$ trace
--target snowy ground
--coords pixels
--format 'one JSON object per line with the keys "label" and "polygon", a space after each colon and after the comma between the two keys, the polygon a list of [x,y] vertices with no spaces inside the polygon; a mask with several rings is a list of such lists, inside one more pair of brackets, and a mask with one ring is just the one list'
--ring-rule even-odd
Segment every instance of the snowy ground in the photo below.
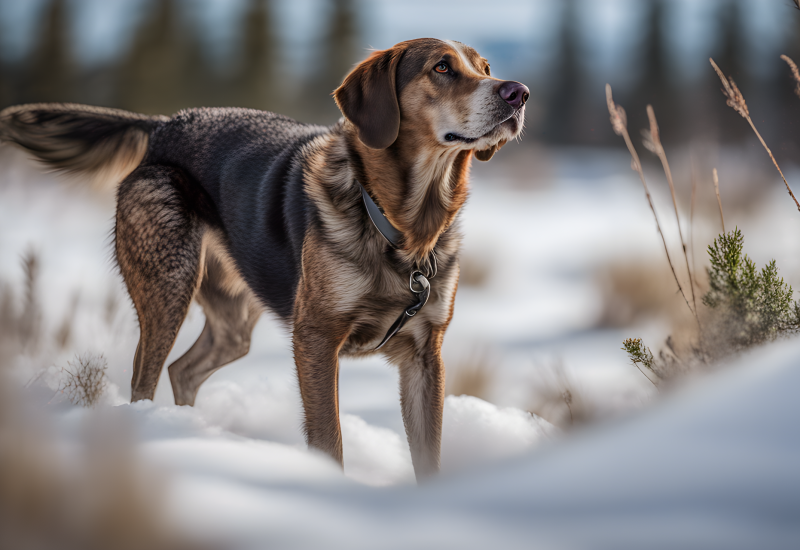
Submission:
{"label": "snowy ground", "polygon": [[[679,392],[637,418],[541,445],[537,451],[465,473],[445,475],[427,486],[374,490],[345,481],[328,461],[287,446],[201,432],[184,418],[183,432],[165,436],[154,433],[168,423],[153,406],[132,406],[142,424],[159,424],[143,441],[144,454],[155,461],[168,464],[177,472],[172,493],[180,523],[209,538],[228,540],[243,548],[263,548],[265,543],[282,548],[615,548],[797,548],[800,543],[800,439],[795,424],[800,415],[800,404],[795,395],[800,383],[800,345],[796,342],[752,355],[721,375],[713,376]],[[500,411],[470,398],[450,398],[447,405],[446,445],[452,456],[455,439],[473,443],[459,452],[473,452],[486,445],[529,437],[530,431],[518,412]],[[454,426],[456,418],[468,426]]]}
{"label": "snowy ground", "polygon": [[[593,271],[611,258],[661,262],[660,244],[637,181],[628,173],[557,174],[552,184],[525,191],[506,182],[478,178],[464,215],[465,253],[493,266],[485,286],[459,288],[454,319],[445,341],[445,362],[456,366],[478,348],[490,348],[495,373],[491,404],[475,398],[449,396],[446,402],[441,479],[416,489],[398,404],[397,374],[379,359],[342,362],[340,382],[345,477],[325,458],[305,451],[300,433],[300,405],[286,331],[266,315],[257,326],[250,354],[212,376],[199,392],[196,408],[174,407],[167,377],[163,377],[153,403],[128,404],[131,363],[138,336],[133,312],[108,259],[113,199],[63,185],[55,177],[40,174],[18,155],[0,149],[0,279],[20,284],[19,256],[30,244],[42,258],[40,293],[51,331],[67,314],[76,294],[78,305],[71,345],[65,351],[49,350],[17,367],[18,378],[24,381],[41,361],[62,367],[77,352],[94,351],[107,357],[112,387],[107,401],[137,426],[141,455],[172,472],[169,501],[180,525],[241,546],[376,548],[425,547],[672,548],[690,540],[698,547],[796,547],[800,540],[799,475],[800,442],[794,424],[800,408],[789,393],[800,384],[800,346],[791,344],[763,352],[734,369],[681,391],[642,416],[567,437],[543,420],[526,412],[536,378],[536,364],[560,359],[574,384],[599,408],[608,412],[637,408],[652,398],[653,389],[618,348],[631,331],[593,330],[603,304]],[[800,223],[777,191],[744,231],[757,262],[774,255],[782,266],[798,260],[784,257],[787,235],[798,235]],[[202,310],[193,307],[167,363],[179,357],[198,336],[203,324]],[[58,432],[66,441],[77,437],[87,413],[77,408],[54,411]],[[663,327],[653,326],[638,335],[662,335]],[[662,214],[666,232],[675,226]]]}

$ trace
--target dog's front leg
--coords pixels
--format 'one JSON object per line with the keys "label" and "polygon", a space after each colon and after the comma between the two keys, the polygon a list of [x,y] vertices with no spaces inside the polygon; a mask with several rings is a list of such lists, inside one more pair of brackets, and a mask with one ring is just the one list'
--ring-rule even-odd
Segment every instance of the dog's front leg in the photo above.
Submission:
{"label": "dog's front leg", "polygon": [[388,352],[389,359],[399,367],[400,380],[401,408],[416,477],[419,481],[439,471],[444,399],[445,368],[441,355],[441,344],[444,333],[444,329],[433,329],[423,347],[415,345],[411,337],[399,338]]}
{"label": "dog's front leg", "polygon": [[293,335],[293,346],[299,384],[305,415],[304,429],[308,446],[328,453],[343,467],[342,439],[339,420],[338,401],[338,378],[339,364],[338,355],[342,344],[346,339],[349,328],[342,323],[330,319],[326,322],[325,318],[316,309],[309,307],[308,300],[297,300]]}

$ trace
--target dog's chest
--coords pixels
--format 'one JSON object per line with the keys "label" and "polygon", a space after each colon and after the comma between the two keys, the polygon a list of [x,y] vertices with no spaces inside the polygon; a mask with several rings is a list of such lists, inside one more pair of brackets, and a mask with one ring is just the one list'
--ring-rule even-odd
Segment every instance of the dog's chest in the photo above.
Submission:
{"label": "dog's chest", "polygon": [[[342,354],[356,356],[371,353],[382,340],[390,328],[404,312],[406,308],[419,302],[419,295],[412,292],[409,285],[409,277],[395,273],[380,284],[375,284],[354,303],[351,312],[353,320],[353,327],[347,340],[341,350]],[[446,324],[450,316],[456,280],[452,270],[446,270],[430,280],[431,292],[427,302],[413,317],[408,320],[398,334],[413,334],[414,338],[424,340],[432,327]]]}

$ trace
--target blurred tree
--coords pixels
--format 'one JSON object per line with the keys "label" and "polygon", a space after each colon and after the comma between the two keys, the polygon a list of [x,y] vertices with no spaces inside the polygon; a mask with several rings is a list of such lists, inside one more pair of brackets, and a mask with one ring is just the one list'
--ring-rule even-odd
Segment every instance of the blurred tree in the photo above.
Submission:
{"label": "blurred tree", "polygon": [[677,77],[670,62],[666,40],[666,23],[668,12],[668,2],[664,0],[652,0],[648,6],[644,39],[641,48],[642,56],[636,61],[639,77],[628,104],[631,108],[628,113],[631,128],[645,128],[650,125],[645,111],[648,104],[653,106],[662,131],[661,136],[663,142],[674,142],[679,136],[685,138],[681,116],[679,87]]}
{"label": "blurred tree", "polygon": [[777,56],[785,53],[796,63],[800,63],[800,10],[791,10],[787,15],[790,21],[779,51],[774,52],[774,58],[769,60],[775,63],[775,78],[763,84],[771,94],[765,101],[771,109],[770,119],[776,121],[775,133],[777,142],[770,147],[782,155],[800,162],[800,98],[795,92],[797,84],[792,76],[788,65]]}
{"label": "blurred tree", "polygon": [[7,37],[0,33],[0,110],[14,103],[19,85],[19,76],[18,71],[21,64],[18,60],[11,58],[8,54],[8,49]]}
{"label": "blurred tree", "polygon": [[579,12],[576,0],[564,0],[562,10],[560,31],[558,36],[557,55],[553,71],[553,84],[549,91],[544,105],[546,114],[543,129],[543,138],[549,143],[558,145],[573,144],[587,138],[581,130],[582,125],[580,119],[583,82],[584,76],[580,60],[580,31],[578,19]]}
{"label": "blurred tree", "polygon": [[[736,84],[742,92],[746,100],[753,97],[753,83],[748,72],[746,62],[746,51],[749,46],[746,33],[743,9],[740,0],[728,0],[718,5],[719,42],[712,57],[726,75],[733,78]],[[749,126],[727,107],[721,93],[717,92],[717,100],[714,113],[720,133],[720,140],[727,142],[740,141],[752,134]],[[713,82],[713,86],[717,91],[721,85],[712,70],[707,70],[707,78]]]}
{"label": "blurred tree", "polygon": [[19,93],[24,102],[75,101],[75,75],[77,68],[72,55],[72,46],[68,18],[68,7],[65,0],[53,0],[45,7],[43,19],[32,54],[24,63],[25,67],[22,88]]}
{"label": "blurred tree", "polygon": [[717,20],[719,25],[720,39],[715,54],[715,60],[727,75],[735,80],[741,90],[749,81],[746,65],[745,54],[748,46],[748,42],[745,27],[743,8],[740,0],[728,0],[719,4]]}
{"label": "blurred tree", "polygon": [[171,112],[181,108],[208,106],[228,106],[233,104],[231,89],[221,76],[212,62],[202,36],[200,26],[196,20],[184,12],[178,20],[178,31],[175,39],[176,56],[180,64],[179,69],[176,74],[178,80],[175,84],[178,94],[176,106]]}
{"label": "blurred tree", "polygon": [[14,103],[18,86],[18,78],[17,65],[1,56],[0,57],[0,110]]}
{"label": "blurred tree", "polygon": [[123,108],[139,112],[153,114],[171,114],[182,108],[189,106],[190,102],[183,95],[186,71],[187,47],[184,34],[186,29],[179,24],[176,0],[158,0],[150,3],[150,16],[139,29],[130,52],[120,65],[118,103]]}
{"label": "blurred tree", "polygon": [[250,0],[249,6],[243,20],[243,38],[238,72],[234,79],[234,87],[238,90],[240,98],[237,104],[244,107],[279,111],[281,107],[279,100],[280,88],[276,83],[277,73],[277,44],[272,21],[272,2],[268,0]]}
{"label": "blurred tree", "polygon": [[[359,30],[356,10],[353,0],[330,0],[330,14],[329,25],[319,49],[323,54],[319,62],[317,71],[311,76],[309,85],[305,87],[306,93],[300,94],[309,100],[302,103],[311,106],[311,111],[316,117],[315,123],[334,123],[341,114],[336,106],[331,94],[341,83],[354,64],[362,59],[366,52],[359,50]],[[308,117],[303,113],[303,118]]]}

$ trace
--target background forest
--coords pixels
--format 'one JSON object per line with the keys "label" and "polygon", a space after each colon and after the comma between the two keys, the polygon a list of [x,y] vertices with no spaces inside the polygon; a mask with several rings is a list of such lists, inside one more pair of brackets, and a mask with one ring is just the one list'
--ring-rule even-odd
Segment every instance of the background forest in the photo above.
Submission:
{"label": "background forest", "polygon": [[[68,101],[110,106],[142,112],[168,114],[190,106],[239,106],[278,111],[307,122],[332,123],[340,115],[329,95],[353,64],[366,56],[370,47],[383,48],[398,40],[419,36],[412,19],[419,18],[419,2],[392,3],[349,0],[238,0],[234,2],[117,0],[98,11],[95,0],[0,0],[0,108],[21,102]],[[664,141],[669,144],[697,138],[735,144],[751,138],[747,129],[728,113],[719,98],[719,84],[712,72],[697,69],[697,61],[712,57],[733,77],[751,103],[760,104],[764,137],[779,151],[800,153],[793,120],[800,118],[800,105],[793,96],[789,77],[777,56],[778,52],[800,59],[800,45],[792,37],[800,19],[793,16],[791,2],[769,2],[771,17],[757,17],[763,1],[724,0],[692,3],[662,0],[605,2],[604,12],[593,13],[593,3],[576,0],[522,3],[528,9],[517,9],[521,22],[504,33],[501,25],[475,26],[488,8],[477,2],[433,3],[429,18],[442,21],[441,30],[425,27],[433,36],[457,39],[473,45],[490,60],[498,76],[527,83],[533,92],[525,144],[615,146],[603,107],[602,85],[610,79],[620,103],[627,106],[635,126],[644,122],[644,105],[651,102],[662,120]]]}

